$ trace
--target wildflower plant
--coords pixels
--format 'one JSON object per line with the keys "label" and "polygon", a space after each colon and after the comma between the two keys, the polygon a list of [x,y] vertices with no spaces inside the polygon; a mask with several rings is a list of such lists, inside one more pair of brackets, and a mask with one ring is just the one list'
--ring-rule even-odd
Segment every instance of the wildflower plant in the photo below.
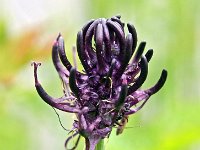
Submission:
{"label": "wildflower plant", "polygon": [[[77,119],[74,121],[72,129],[73,133],[66,141],[65,145],[67,145],[70,140],[77,135],[81,136],[85,138],[85,150],[94,150],[99,141],[109,136],[114,126],[117,127],[117,135],[122,132],[124,123],[128,118],[128,116],[134,114],[142,108],[148,100],[150,96],[158,92],[163,86],[167,77],[167,71],[163,70],[160,77],[154,86],[146,90],[141,90],[140,88],[146,80],[148,72],[148,64],[152,57],[153,53],[152,49],[148,50],[144,56],[143,53],[147,42],[141,42],[136,51],[137,41],[137,34],[135,28],[132,24],[127,23],[128,31],[126,36],[124,29],[125,24],[120,20],[121,16],[115,16],[109,19],[102,18],[90,21],[77,33],[77,46],[76,46],[79,58],[84,70],[79,72],[76,67],[73,67],[66,56],[63,37],[59,34],[52,47],[52,57],[53,63],[63,83],[64,89],[63,96],[59,98],[53,98],[46,92],[40,83],[37,76],[37,70],[40,63],[33,62],[34,68],[35,87],[39,95],[46,103],[55,108],[65,112],[76,114]],[[74,60],[75,58],[75,50],[73,50]],[[75,149],[76,145],[71,149]]]}

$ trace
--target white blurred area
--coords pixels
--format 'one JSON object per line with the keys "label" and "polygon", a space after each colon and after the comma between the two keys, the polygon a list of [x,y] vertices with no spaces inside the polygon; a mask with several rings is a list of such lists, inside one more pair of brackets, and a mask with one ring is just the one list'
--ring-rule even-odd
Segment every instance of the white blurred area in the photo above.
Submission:
{"label": "white blurred area", "polygon": [[84,16],[83,8],[81,2],[81,0],[0,0],[1,5],[0,6],[1,12],[0,17],[1,17],[5,18],[8,22],[9,32],[10,30],[12,34],[17,32],[18,33],[30,27],[34,27],[36,25],[41,25],[46,24],[51,26],[49,27],[61,28],[61,31],[64,27],[69,26],[73,26],[75,21],[76,22],[77,22],[81,20],[82,16]]}

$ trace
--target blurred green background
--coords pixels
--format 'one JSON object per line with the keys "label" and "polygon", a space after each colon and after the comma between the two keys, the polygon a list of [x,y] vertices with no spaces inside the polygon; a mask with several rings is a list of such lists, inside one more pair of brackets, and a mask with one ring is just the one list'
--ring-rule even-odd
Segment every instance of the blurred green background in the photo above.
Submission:
{"label": "blurred green background", "polygon": [[[149,75],[143,87],[144,89],[154,84],[158,79],[163,68],[167,68],[169,75],[167,81],[163,89],[158,93],[151,97],[149,101],[141,111],[130,117],[127,127],[122,135],[118,136],[113,132],[109,140],[106,140],[106,150],[162,150],[200,150],[200,107],[200,27],[200,4],[199,0],[151,0],[147,1],[143,0],[108,0],[45,0],[41,1],[37,0],[32,0],[28,1],[24,0],[17,1],[11,0],[0,0],[0,103],[0,150],[51,150],[64,149],[64,142],[67,137],[67,132],[63,130],[53,109],[43,102],[37,94],[34,87],[33,74],[33,68],[29,65],[33,60],[42,62],[42,66],[39,69],[39,76],[43,85],[50,94],[58,98],[62,93],[62,87],[58,77],[51,61],[51,44],[59,32],[64,35],[67,53],[71,61],[71,48],[76,42],[76,35],[85,22],[93,18],[105,17],[108,18],[114,15],[121,14],[123,22],[132,22],[138,31],[139,41],[147,41],[147,49],[154,48],[154,55],[149,67]],[[65,127],[70,129],[73,119],[72,115],[58,111]],[[78,149],[83,150],[83,138]]]}

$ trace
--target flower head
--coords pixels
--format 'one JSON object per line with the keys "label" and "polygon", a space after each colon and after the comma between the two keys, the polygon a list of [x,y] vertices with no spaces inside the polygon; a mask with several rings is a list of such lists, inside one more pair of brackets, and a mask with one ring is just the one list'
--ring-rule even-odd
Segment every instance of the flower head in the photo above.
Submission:
{"label": "flower head", "polygon": [[[110,19],[101,18],[99,19],[89,21],[77,34],[77,50],[79,58],[84,70],[81,72],[71,65],[65,53],[64,42],[63,38],[60,33],[53,45],[52,52],[52,57],[53,63],[64,85],[64,93],[62,97],[58,98],[54,98],[48,95],[39,82],[37,76],[38,63],[34,63],[34,68],[35,86],[38,93],[44,101],[53,107],[63,111],[76,114],[77,118],[73,124],[74,135],[78,134],[84,137],[86,141],[86,149],[93,150],[100,139],[107,137],[112,130],[113,125],[121,127],[120,121],[122,121],[130,115],[135,113],[141,109],[150,97],[161,89],[165,82],[167,77],[167,71],[163,70],[159,79],[154,86],[146,90],[141,90],[140,88],[147,78],[148,70],[148,64],[153,54],[153,50],[150,48],[144,56],[143,53],[147,42],[141,42],[136,51],[137,39],[137,34],[134,26],[128,23],[128,32],[126,36],[124,29],[125,24],[120,20],[121,16],[115,16]],[[69,137],[68,141],[73,137]]]}

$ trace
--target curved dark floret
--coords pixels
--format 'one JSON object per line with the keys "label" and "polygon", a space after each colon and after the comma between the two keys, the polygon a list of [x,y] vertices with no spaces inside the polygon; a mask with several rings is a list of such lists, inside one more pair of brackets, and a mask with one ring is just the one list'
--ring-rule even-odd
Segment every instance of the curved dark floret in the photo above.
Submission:
{"label": "curved dark floret", "polygon": [[148,64],[152,57],[153,53],[152,49],[148,50],[144,56],[143,54],[147,42],[141,42],[136,51],[137,39],[137,34],[134,26],[128,23],[127,25],[128,31],[126,36],[124,29],[125,24],[120,20],[121,16],[115,16],[110,19],[101,18],[99,19],[89,21],[77,34],[77,50],[79,58],[84,70],[81,72],[71,65],[65,53],[64,42],[63,38],[60,33],[53,45],[52,52],[52,57],[53,63],[63,83],[64,93],[62,97],[56,98],[49,96],[40,83],[37,76],[37,69],[40,64],[33,62],[34,68],[35,86],[38,93],[44,101],[53,107],[66,112],[75,113],[77,117],[73,125],[73,130],[74,134],[68,138],[65,144],[76,135],[82,136],[85,138],[87,150],[94,150],[95,146],[99,140],[108,136],[112,130],[113,126],[121,127],[120,122],[127,122],[123,119],[128,117],[128,116],[135,113],[142,108],[149,98],[152,95],[156,93],[161,89],[165,82],[167,77],[167,71],[163,69],[160,78],[154,86],[146,90],[141,90],[140,88],[146,80],[148,73]]}

